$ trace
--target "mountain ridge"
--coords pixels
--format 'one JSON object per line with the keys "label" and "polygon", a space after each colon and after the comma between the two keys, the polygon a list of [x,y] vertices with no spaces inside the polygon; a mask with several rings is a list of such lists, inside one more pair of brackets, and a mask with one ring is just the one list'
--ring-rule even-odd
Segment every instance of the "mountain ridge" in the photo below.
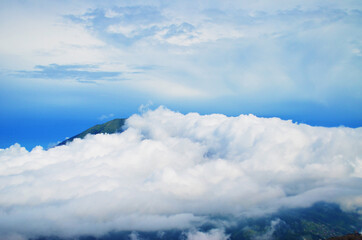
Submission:
{"label": "mountain ridge", "polygon": [[91,134],[96,135],[94,134],[105,133],[111,134],[114,133],[119,133],[123,131],[122,128],[125,124],[126,118],[118,118],[111,120],[102,124],[98,124],[94,126],[89,128],[82,132],[57,144],[56,146],[61,146],[71,142],[75,139],[78,138],[83,139],[86,135]]}

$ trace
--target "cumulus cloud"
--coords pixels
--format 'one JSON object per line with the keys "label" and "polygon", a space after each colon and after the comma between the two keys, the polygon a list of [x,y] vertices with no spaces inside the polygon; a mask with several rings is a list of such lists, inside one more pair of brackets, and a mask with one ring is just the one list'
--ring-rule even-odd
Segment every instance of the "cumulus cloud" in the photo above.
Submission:
{"label": "cumulus cloud", "polygon": [[[37,147],[29,151],[17,144],[0,151],[0,236],[27,236],[50,235],[71,236],[83,234],[100,235],[112,230],[146,231],[174,229],[188,229],[205,223],[210,215],[221,214],[239,216],[253,216],[273,212],[282,207],[306,207],[318,201],[336,202],[349,209],[360,209],[362,205],[362,129],[313,127],[275,118],[261,118],[251,115],[232,117],[216,114],[203,116],[196,113],[182,114],[161,107],[128,118],[125,132],[118,134],[109,134],[88,135],[84,140],[76,139],[72,143],[47,150]],[[216,230],[206,233],[189,232],[188,239],[202,239],[208,236],[226,240],[224,233]]]}

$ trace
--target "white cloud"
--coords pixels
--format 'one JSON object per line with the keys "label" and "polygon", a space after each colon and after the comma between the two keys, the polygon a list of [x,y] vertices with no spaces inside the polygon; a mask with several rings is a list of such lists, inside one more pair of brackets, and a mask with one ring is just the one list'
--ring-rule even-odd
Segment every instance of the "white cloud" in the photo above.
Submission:
{"label": "white cloud", "polygon": [[210,96],[205,92],[200,89],[196,88],[192,86],[187,86],[186,84],[180,83],[176,81],[169,81],[157,78],[157,76],[150,76],[144,76],[145,80],[140,79],[135,81],[129,80],[131,81],[123,81],[123,85],[139,91],[157,95],[162,97],[173,98],[180,98],[185,97],[190,98],[205,97]]}
{"label": "white cloud", "polygon": [[129,234],[129,239],[132,240],[142,240],[138,237],[140,236],[136,233],[138,232],[131,232],[133,233]]}
{"label": "white cloud", "polygon": [[118,33],[122,34],[127,37],[130,38],[131,38],[137,35],[141,31],[146,28],[145,26],[141,27],[142,26],[130,25],[110,25],[107,29],[108,32],[113,33]]}
{"label": "white cloud", "polygon": [[108,114],[104,114],[102,115],[98,118],[100,121],[104,121],[104,120],[113,118],[115,115],[112,113]]}
{"label": "white cloud", "polygon": [[[10,4],[1,4],[0,17],[0,30],[1,34],[0,43],[0,54],[11,60],[6,62],[1,62],[1,67],[5,67],[9,69],[15,69],[19,70],[30,69],[36,65],[45,65],[53,63],[62,64],[98,63],[104,61],[107,50],[104,42],[94,36],[81,24],[75,24],[69,20],[67,20],[61,15],[71,14],[71,8],[66,8],[57,4],[50,4],[46,3],[32,4],[28,2],[20,3],[15,1]],[[77,6],[73,6],[73,9],[78,9],[77,14],[83,13]]]}
{"label": "white cloud", "polygon": [[211,229],[211,230],[207,232],[193,231],[188,232],[186,235],[187,240],[225,240],[229,239],[229,236],[225,234],[223,230],[219,229]]}
{"label": "white cloud", "polygon": [[[69,236],[81,234],[101,234],[111,230],[162,230],[174,228],[189,228],[204,223],[210,214],[256,215],[275,211],[280,207],[294,207],[309,206],[318,201],[336,202],[349,209],[360,209],[362,192],[362,129],[313,127],[273,118],[268,119],[247,115],[232,118],[217,114],[201,116],[195,112],[185,115],[162,108],[132,116],[127,122],[128,129],[121,134],[87,136],[84,140],[77,139],[69,145],[52,148],[46,151],[37,146],[30,152],[16,144],[9,148],[0,150],[0,236],[18,234],[28,236],[43,234],[53,234]],[[208,235],[225,236],[211,232],[190,234],[190,239]]]}
{"label": "white cloud", "polygon": [[236,39],[244,37],[244,34],[242,30],[234,26],[217,24],[212,24],[208,23],[197,27],[196,30],[168,37],[166,36],[167,32],[167,29],[160,31],[155,35],[155,39],[156,39],[162,42],[168,42],[166,43],[182,46],[190,46],[194,44],[197,44],[210,42],[214,42],[221,39]]}
{"label": "white cloud", "polygon": [[277,226],[280,224],[281,220],[279,219],[275,219],[270,222],[270,226],[268,230],[264,233],[253,237],[253,240],[268,240],[273,239],[273,234],[275,231]]}
{"label": "white cloud", "polygon": [[[358,106],[361,89],[359,82],[360,70],[356,57],[360,56],[360,41],[359,20],[360,4],[355,1],[280,1],[274,2],[258,1],[188,2],[174,1],[168,4],[141,2],[105,3],[82,1],[76,4],[72,2],[35,4],[31,2],[7,4],[2,4],[0,11],[0,31],[3,37],[0,38],[0,68],[8,70],[33,69],[35,65],[61,64],[92,64],[99,65],[101,69],[113,69],[127,72],[123,75],[140,94],[146,92],[152,98],[162,97],[170,100],[174,97],[196,97],[206,99],[210,96],[233,98],[240,103],[247,101],[269,103],[307,102],[329,104],[348,100]],[[153,65],[160,68],[144,71],[145,75],[140,76],[132,66]],[[125,85],[121,84],[110,88],[113,95],[118,95]],[[71,22],[69,15],[80,20]]]}

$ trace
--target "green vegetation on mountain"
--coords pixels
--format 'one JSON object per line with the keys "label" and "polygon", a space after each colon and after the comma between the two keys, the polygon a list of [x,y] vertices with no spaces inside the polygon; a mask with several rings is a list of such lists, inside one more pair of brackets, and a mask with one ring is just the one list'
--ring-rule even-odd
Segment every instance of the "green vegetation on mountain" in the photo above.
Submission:
{"label": "green vegetation on mountain", "polygon": [[[340,236],[360,230],[362,227],[362,217],[357,213],[349,212],[345,212],[340,209],[338,205],[329,203],[320,202],[308,208],[285,209],[269,216],[255,219],[248,219],[244,222],[240,222],[239,225],[234,228],[227,229],[227,233],[231,234],[230,240],[236,240],[241,239],[245,240],[262,239],[285,240],[297,240],[301,239],[310,240],[314,240],[327,239],[333,237]],[[273,226],[271,226],[271,221],[275,221],[278,223]]]}
{"label": "green vegetation on mountain", "polygon": [[58,146],[64,145],[68,143],[73,141],[74,139],[79,138],[83,139],[86,135],[91,134],[107,133],[110,134],[120,132],[122,132],[122,127],[124,126],[126,119],[121,118],[123,119],[115,119],[107,122],[103,124],[99,124],[92,127],[72,137],[65,140],[57,145]]}
{"label": "green vegetation on mountain", "polygon": [[[228,240],[327,240],[360,240],[362,236],[358,233],[353,233],[362,229],[362,222],[361,215],[351,212],[344,212],[335,204],[321,202],[307,208],[285,209],[270,215],[254,218],[242,218],[238,219],[218,216],[213,217],[209,223],[197,227],[198,231],[204,232],[221,227],[217,223],[223,222],[224,223],[231,222],[224,226],[225,234],[229,236]],[[141,231],[137,231],[138,239],[156,240],[160,239],[175,240],[186,239],[185,230],[173,229],[174,230],[154,231],[147,232]],[[102,236],[81,236],[76,239],[83,240],[127,240],[131,239],[130,234],[135,233],[132,231],[112,231]],[[44,236],[30,240],[71,240],[71,238],[48,237]]]}

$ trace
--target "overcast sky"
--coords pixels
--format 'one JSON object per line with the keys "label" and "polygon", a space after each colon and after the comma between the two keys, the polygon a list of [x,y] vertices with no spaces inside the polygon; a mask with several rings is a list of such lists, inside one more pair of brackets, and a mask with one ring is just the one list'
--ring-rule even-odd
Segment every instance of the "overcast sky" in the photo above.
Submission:
{"label": "overcast sky", "polygon": [[130,1],[12,1],[0,0],[0,113],[1,149],[18,142],[30,149],[38,144],[45,146],[72,136],[93,125],[117,117],[127,117],[137,112],[140,105],[149,105],[153,108],[163,105],[180,112],[221,113],[231,116],[247,113],[269,117],[273,116],[314,125],[360,127],[362,122],[362,73],[362,5],[361,1],[295,1]]}

